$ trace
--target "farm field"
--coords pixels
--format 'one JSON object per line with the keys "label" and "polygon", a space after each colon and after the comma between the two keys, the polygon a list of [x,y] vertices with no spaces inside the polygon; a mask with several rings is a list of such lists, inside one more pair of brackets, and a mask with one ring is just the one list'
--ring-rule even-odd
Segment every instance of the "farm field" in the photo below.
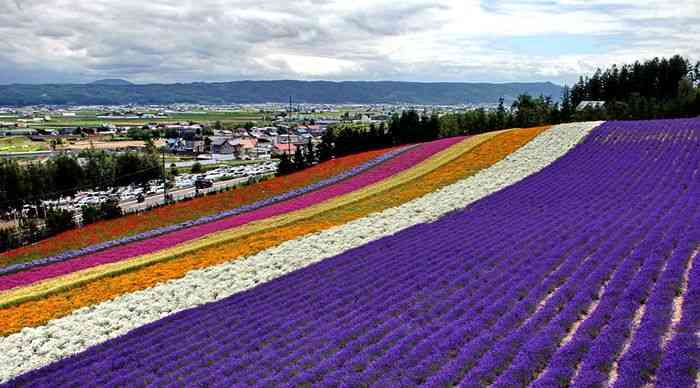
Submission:
{"label": "farm field", "polygon": [[[165,117],[131,119],[109,118],[101,118],[97,116],[102,113],[89,111],[80,112],[74,117],[54,117],[49,121],[39,122],[30,124],[32,128],[41,128],[48,129],[66,127],[76,127],[81,126],[85,127],[98,126],[104,124],[113,124],[119,126],[139,126],[151,123],[175,123],[187,121],[192,121],[200,123],[212,123],[216,121],[220,121],[224,124],[235,124],[240,125],[250,122],[257,122],[263,119],[263,114],[257,112],[249,111],[216,112],[188,113],[173,113]],[[16,119],[4,119],[4,121],[11,122],[18,120]]]}
{"label": "farm field", "polygon": [[79,385],[86,380],[99,385],[270,386],[532,386],[691,387],[699,385],[700,267],[696,261],[700,248],[700,119],[588,122],[501,131],[367,152],[338,159],[244,188],[90,226],[0,255],[0,382],[15,386]]}
{"label": "farm field", "polygon": [[50,149],[49,144],[45,142],[39,142],[33,141],[26,137],[22,136],[11,136],[9,137],[0,137],[0,153],[29,152],[41,151],[45,151]]}

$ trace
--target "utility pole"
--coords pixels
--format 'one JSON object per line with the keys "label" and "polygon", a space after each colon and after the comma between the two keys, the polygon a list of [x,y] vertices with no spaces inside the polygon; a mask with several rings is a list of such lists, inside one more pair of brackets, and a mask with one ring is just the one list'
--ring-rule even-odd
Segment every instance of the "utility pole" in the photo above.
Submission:
{"label": "utility pole", "polygon": [[289,157],[290,153],[290,149],[289,145],[290,145],[291,138],[292,114],[292,97],[290,94],[289,101],[289,125],[287,131],[287,143],[286,152]]}
{"label": "utility pole", "polygon": [[162,172],[163,190],[164,200],[163,204],[166,204],[168,199],[167,194],[167,188],[166,173],[165,152],[165,147],[163,147],[162,150]]}

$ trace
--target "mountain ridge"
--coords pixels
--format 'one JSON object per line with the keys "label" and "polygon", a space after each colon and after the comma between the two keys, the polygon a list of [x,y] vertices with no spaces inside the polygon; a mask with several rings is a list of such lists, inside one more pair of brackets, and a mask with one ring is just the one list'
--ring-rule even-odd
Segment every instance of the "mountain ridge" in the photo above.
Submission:
{"label": "mountain ridge", "polygon": [[135,84],[127,80],[115,78],[108,78],[106,79],[102,79],[96,80],[87,84],[88,85],[97,85],[126,86],[133,85]]}
{"label": "mountain ridge", "polygon": [[[362,103],[366,104],[383,103],[432,104],[472,104],[497,103],[502,96],[506,102],[513,101],[519,94],[544,95],[559,101],[563,90],[561,86],[548,82],[521,82],[499,83],[377,81],[348,81],[244,80],[243,81],[179,83],[167,84],[106,84],[102,83],[76,84],[22,84],[0,85],[0,105],[10,106],[47,104],[56,105],[111,105],[135,103],[149,104],[192,103],[206,104],[288,102],[290,95],[295,103]],[[109,79],[111,83],[117,80]]]}

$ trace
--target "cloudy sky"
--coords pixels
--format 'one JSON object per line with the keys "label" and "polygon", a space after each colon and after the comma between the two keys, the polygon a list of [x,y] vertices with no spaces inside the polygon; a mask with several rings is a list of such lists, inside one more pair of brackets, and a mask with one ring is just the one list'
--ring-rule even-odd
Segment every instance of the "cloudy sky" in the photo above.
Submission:
{"label": "cloudy sky", "polygon": [[105,78],[123,78],[137,83],[211,81],[250,79],[397,80],[428,81],[548,81],[571,84],[579,75],[609,64],[678,53],[700,61],[700,0],[560,0],[473,0],[413,0],[391,1],[367,0],[306,0],[284,1],[250,0],[0,0],[0,83],[82,82]]}

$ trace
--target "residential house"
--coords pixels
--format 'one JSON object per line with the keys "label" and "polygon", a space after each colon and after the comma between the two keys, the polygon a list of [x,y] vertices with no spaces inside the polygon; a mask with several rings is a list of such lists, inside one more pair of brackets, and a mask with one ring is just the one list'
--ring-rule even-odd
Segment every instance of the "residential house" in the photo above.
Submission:
{"label": "residential house", "polygon": [[584,100],[579,103],[576,108],[577,111],[581,111],[587,109],[600,109],[604,107],[605,103],[605,101],[590,100]]}
{"label": "residential house", "polygon": [[289,134],[282,134],[277,137],[277,142],[281,144],[291,144],[300,145],[304,144],[308,141],[306,137],[311,135],[303,136],[305,135]]}
{"label": "residential house", "polygon": [[0,135],[3,136],[30,136],[35,135],[39,132],[36,131],[38,130],[26,128],[28,129],[6,129],[0,130]]}
{"label": "residential house", "polygon": [[319,124],[315,124],[313,125],[309,125],[307,126],[308,130],[309,133],[314,136],[321,136],[325,133],[327,129],[326,126],[323,126]]}
{"label": "residential house", "polygon": [[234,140],[226,137],[213,136],[208,138],[211,140],[210,149],[212,154],[232,154],[237,153],[239,146]]}
{"label": "residential house", "polygon": [[58,129],[59,135],[71,135],[75,134],[78,130],[78,127],[62,127]]}
{"label": "residential house", "polygon": [[278,143],[273,146],[272,151],[272,155],[275,156],[279,156],[283,154],[293,155],[296,151],[296,147],[297,148],[294,144]]}
{"label": "residential house", "polygon": [[205,152],[205,143],[201,136],[197,135],[194,131],[188,131],[183,133],[182,133],[180,137],[167,139],[166,145],[170,151],[175,153],[196,154]]}

